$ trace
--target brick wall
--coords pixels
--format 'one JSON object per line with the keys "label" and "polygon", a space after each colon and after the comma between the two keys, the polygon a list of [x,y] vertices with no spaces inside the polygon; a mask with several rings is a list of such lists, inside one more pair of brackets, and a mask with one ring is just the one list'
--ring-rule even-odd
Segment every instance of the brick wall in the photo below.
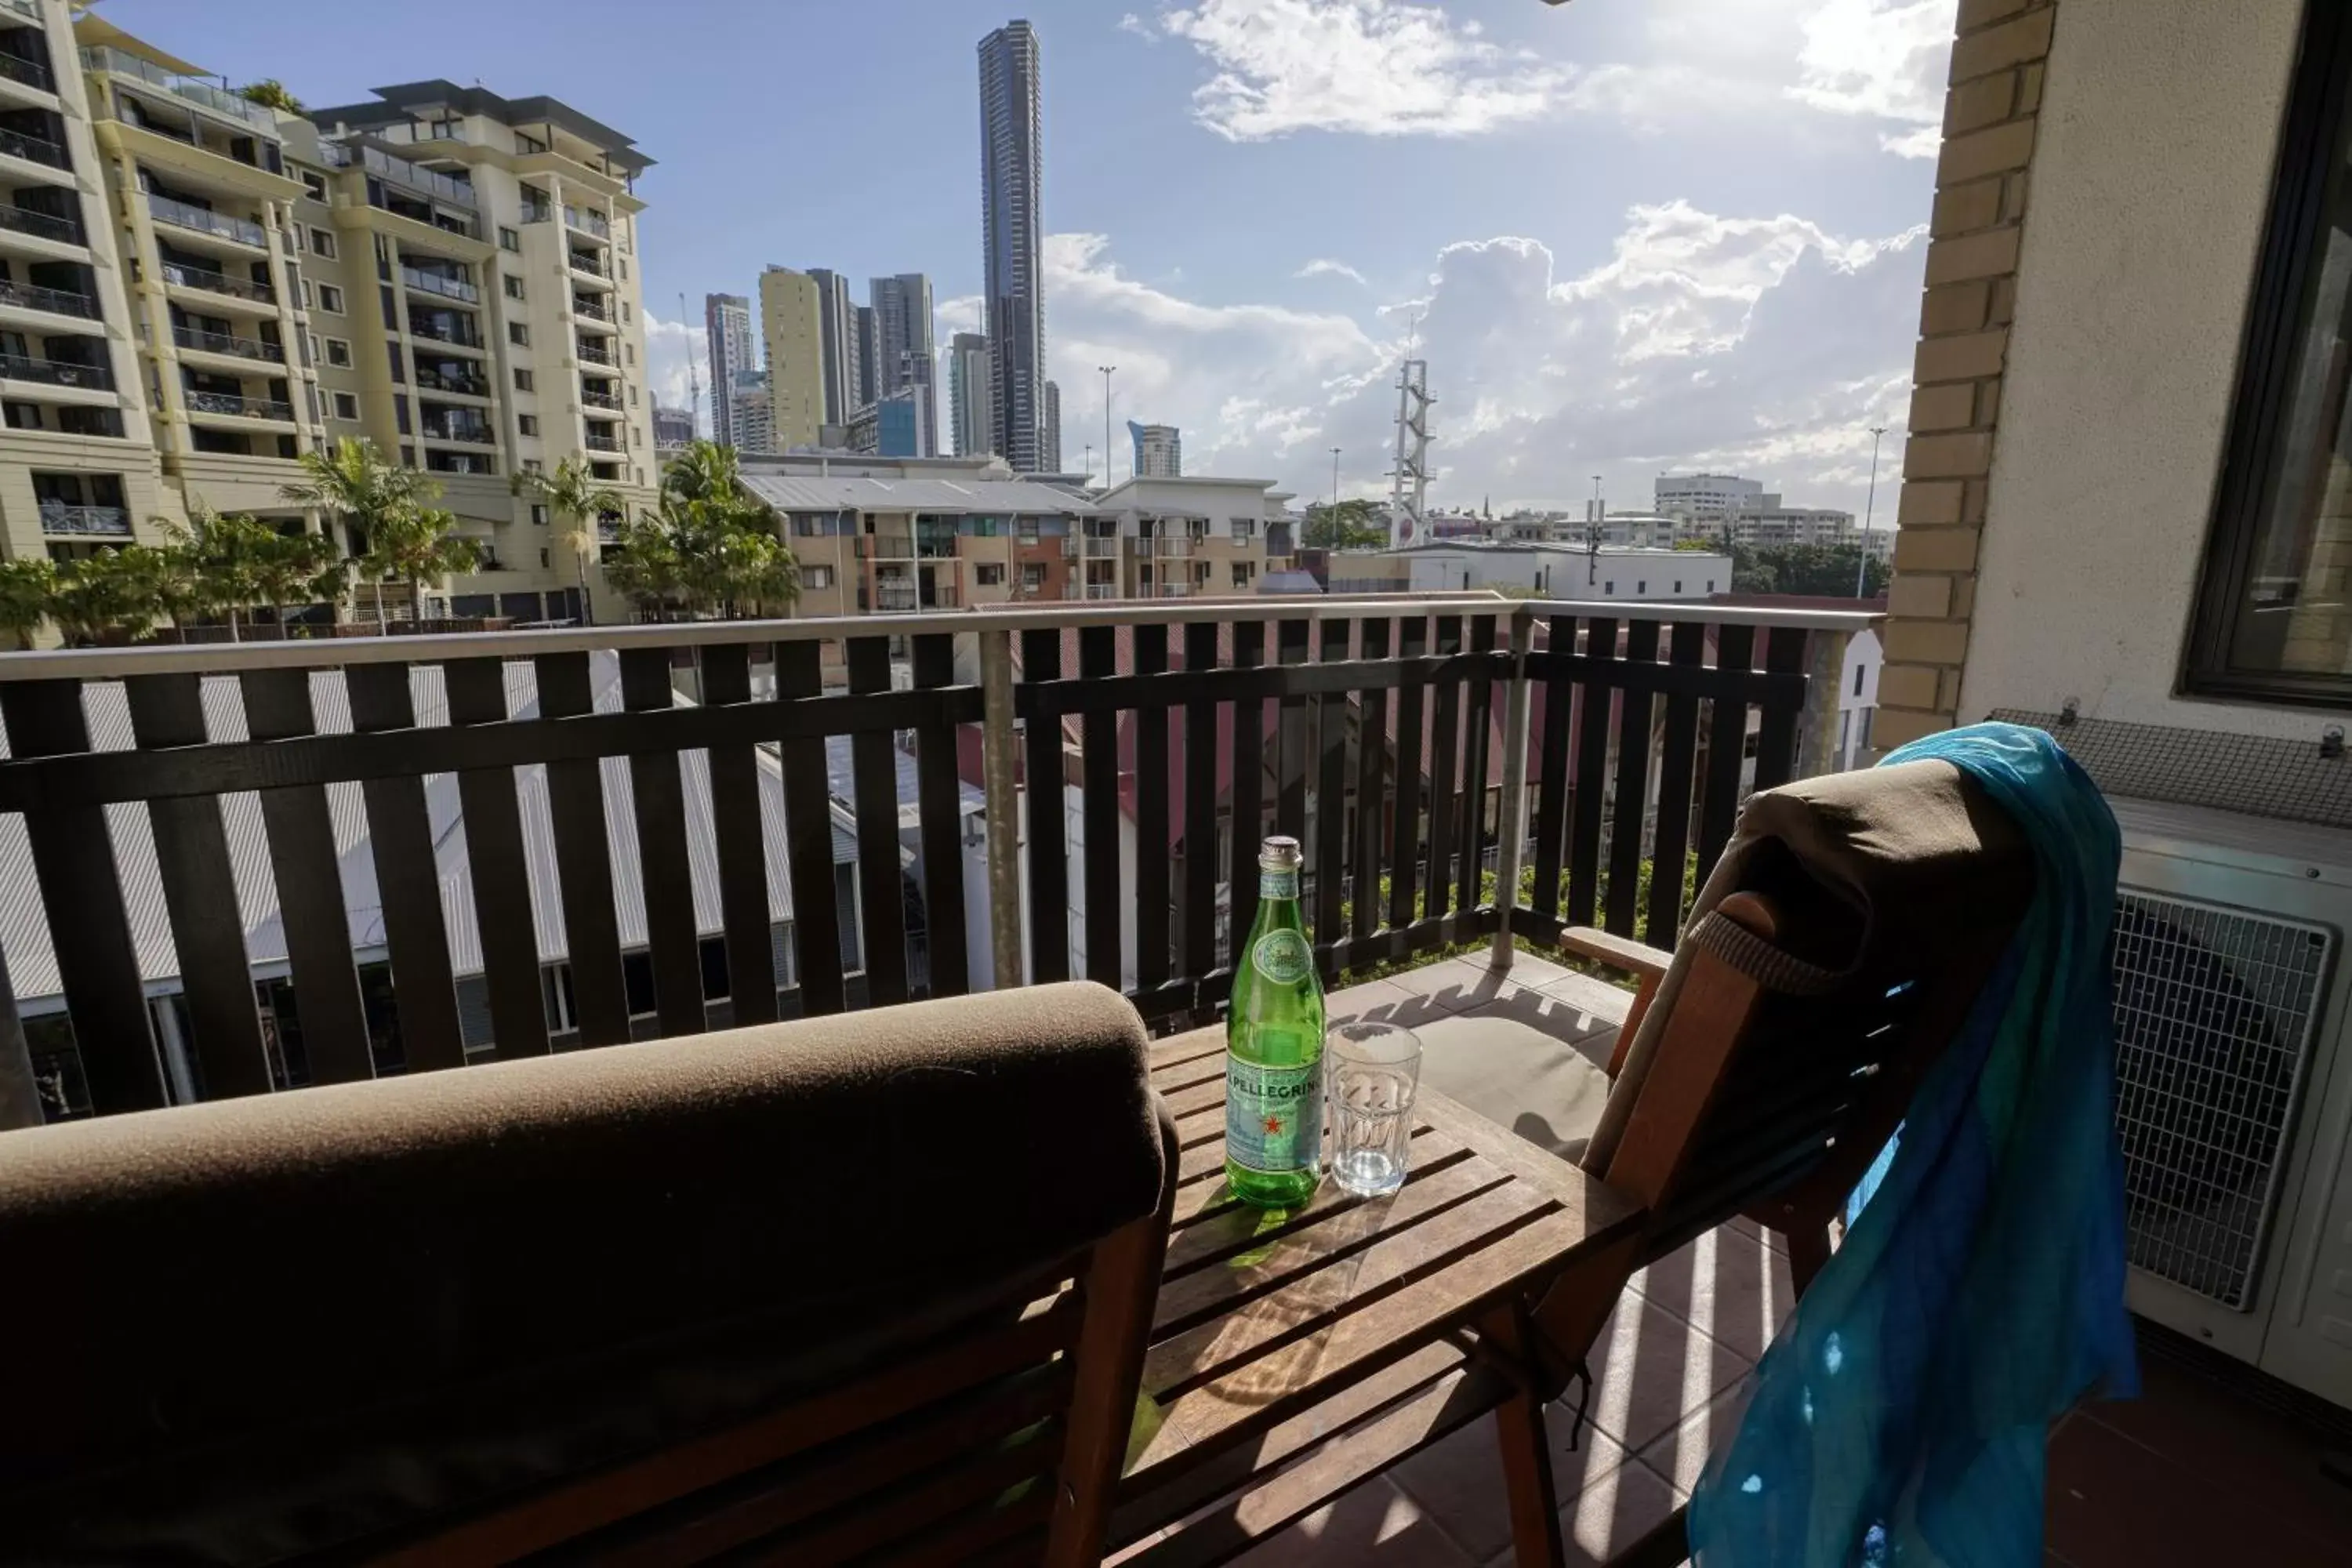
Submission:
{"label": "brick wall", "polygon": [[2038,111],[2055,16],[2055,0],[1960,0],[1937,179],[1895,542],[1875,744],[1890,748],[1956,722],[1999,413]]}

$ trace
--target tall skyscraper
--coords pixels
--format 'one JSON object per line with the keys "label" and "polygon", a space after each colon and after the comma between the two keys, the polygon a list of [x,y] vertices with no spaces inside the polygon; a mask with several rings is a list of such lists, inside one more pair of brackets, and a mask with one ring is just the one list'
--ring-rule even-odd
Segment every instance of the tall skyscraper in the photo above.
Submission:
{"label": "tall skyscraper", "polygon": [[854,331],[857,345],[856,365],[856,401],[859,407],[876,402],[885,390],[877,313],[871,305],[856,307],[854,316]]}
{"label": "tall skyscraper", "polygon": [[1045,433],[1043,311],[1040,287],[1042,233],[1041,63],[1037,37],[1026,21],[1015,20],[985,37],[978,49],[982,126],[982,177],[986,331],[991,346],[993,449],[1020,472],[1048,468],[1040,447]]}
{"label": "tall skyscraper", "polygon": [[822,372],[824,404],[823,423],[845,425],[863,400],[858,395],[862,382],[856,327],[858,309],[851,299],[849,279],[829,269],[813,268],[807,274],[817,286],[821,333]]}
{"label": "tall skyscraper", "polygon": [[[932,328],[932,289],[927,276],[919,272],[870,279],[869,290],[879,357],[875,400],[879,401],[908,388],[920,386],[925,401],[931,400],[936,374],[936,355]],[[931,444],[918,455],[937,456],[935,407],[920,423]]]}
{"label": "tall skyscraper", "polygon": [[952,337],[949,358],[950,426],[954,456],[964,457],[985,455],[992,450],[988,340],[979,333],[959,332]]}
{"label": "tall skyscraper", "polygon": [[765,347],[773,450],[784,452],[818,443],[824,408],[823,336],[818,284],[810,275],[772,265],[760,277],[760,296],[762,336]]}
{"label": "tall skyscraper", "polygon": [[1036,468],[1033,471],[1057,473],[1062,472],[1060,395],[1057,384],[1049,379],[1042,383],[1041,423],[1036,434]]}
{"label": "tall skyscraper", "polygon": [[1135,448],[1131,474],[1137,479],[1181,478],[1181,433],[1178,427],[1166,425],[1145,425],[1130,420],[1127,424]]}
{"label": "tall skyscraper", "polygon": [[712,439],[721,445],[739,446],[734,412],[734,386],[740,376],[758,368],[758,353],[748,298],[717,293],[705,295],[709,376],[712,388]]}

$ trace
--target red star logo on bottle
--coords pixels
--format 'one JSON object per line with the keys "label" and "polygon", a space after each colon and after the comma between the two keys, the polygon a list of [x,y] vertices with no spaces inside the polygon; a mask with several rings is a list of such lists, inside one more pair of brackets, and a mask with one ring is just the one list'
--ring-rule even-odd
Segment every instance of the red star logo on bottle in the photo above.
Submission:
{"label": "red star logo on bottle", "polygon": [[1284,1121],[1279,1114],[1271,1114],[1264,1118],[1263,1131],[1269,1136],[1278,1136],[1284,1130]]}

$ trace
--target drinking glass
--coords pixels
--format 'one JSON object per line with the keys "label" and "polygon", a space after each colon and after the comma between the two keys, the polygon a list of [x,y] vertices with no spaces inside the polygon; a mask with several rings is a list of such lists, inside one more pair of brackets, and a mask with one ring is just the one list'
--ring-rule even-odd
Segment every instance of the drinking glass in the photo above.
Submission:
{"label": "drinking glass", "polygon": [[1333,1179],[1346,1191],[1362,1196],[1379,1196],[1397,1191],[1407,1176],[1409,1136],[1422,1058],[1421,1041],[1409,1028],[1365,1019],[1341,1023],[1328,1029],[1324,1055]]}

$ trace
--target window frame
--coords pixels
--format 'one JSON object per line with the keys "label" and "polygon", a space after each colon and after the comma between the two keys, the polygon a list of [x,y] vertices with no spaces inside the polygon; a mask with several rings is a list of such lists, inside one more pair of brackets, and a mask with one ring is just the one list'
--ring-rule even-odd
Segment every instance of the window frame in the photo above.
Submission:
{"label": "window frame", "polygon": [[2338,146],[2352,106],[2352,90],[2337,91],[2338,83],[2352,84],[2352,7],[2316,5],[2306,9],[2276,156],[2225,433],[2222,467],[2198,569],[2189,624],[2175,688],[2175,695],[2334,709],[2352,708],[2352,675],[2234,669],[2230,661],[2258,533],[2281,468],[2291,397],[2300,363]]}

